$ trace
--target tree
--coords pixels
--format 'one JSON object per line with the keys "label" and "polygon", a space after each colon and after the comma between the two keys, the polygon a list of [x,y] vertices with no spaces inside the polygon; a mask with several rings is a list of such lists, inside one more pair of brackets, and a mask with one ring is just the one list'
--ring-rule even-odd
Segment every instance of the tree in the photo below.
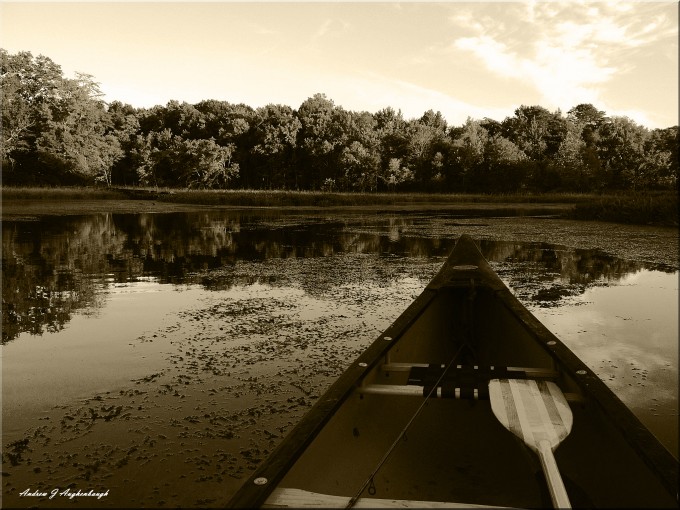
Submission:
{"label": "tree", "polygon": [[678,126],[674,126],[666,129],[656,129],[651,132],[645,150],[654,163],[653,164],[655,175],[655,187],[675,189],[678,179],[680,160],[678,153],[680,148],[680,139]]}
{"label": "tree", "polygon": [[252,128],[251,145],[252,160],[257,169],[257,180],[262,182],[264,187],[287,188],[292,184],[287,179],[293,163],[294,150],[297,143],[297,135],[302,126],[292,109],[287,106],[270,104],[256,110]]}
{"label": "tree", "polygon": [[567,132],[555,156],[555,164],[558,174],[560,175],[562,186],[568,189],[576,191],[585,191],[588,187],[589,176],[587,171],[588,165],[585,158],[587,148],[582,136],[583,123],[570,121],[567,124]]}
{"label": "tree", "polygon": [[603,166],[602,185],[609,188],[618,189],[624,189],[629,188],[636,189],[644,185],[644,178],[645,144],[649,134],[648,130],[626,117],[613,117],[599,127],[600,138],[597,144],[597,151]]}
{"label": "tree", "polygon": [[501,123],[491,118],[486,117],[479,122],[480,126],[484,128],[490,136],[501,135],[503,127]]}
{"label": "tree", "polygon": [[251,126],[256,120],[256,111],[250,106],[243,104],[233,104],[225,101],[211,100],[205,100],[196,104],[194,107],[202,116],[203,130],[197,138],[214,138],[219,145],[225,146],[232,143],[238,146],[241,142],[243,137],[247,135]]}
{"label": "tree", "polygon": [[297,115],[302,127],[298,133],[298,149],[300,158],[299,179],[295,186],[311,189],[319,189],[324,181],[329,178],[335,178],[338,173],[338,159],[343,147],[347,145],[350,122],[350,115],[343,109],[335,106],[332,100],[328,99],[324,94],[316,94],[312,97],[304,101],[298,110]]}
{"label": "tree", "polygon": [[104,103],[101,99],[102,93],[91,75],[77,73],[77,78],[73,80],[67,79],[62,80],[58,98],[51,104],[49,115],[43,125],[43,130],[36,140],[36,150],[45,155],[51,157],[53,164],[57,164],[69,172],[111,185],[111,170],[115,161],[123,156],[118,139],[111,132],[110,120],[105,109]]}
{"label": "tree", "polygon": [[1,104],[2,114],[1,146],[3,163],[9,162],[12,171],[17,158],[28,155],[34,151],[35,140],[41,131],[51,104],[58,100],[58,92],[62,82],[62,68],[48,58],[41,55],[34,58],[30,52],[20,52],[15,55],[9,54],[5,49],[0,49],[0,85],[3,95]]}
{"label": "tree", "polygon": [[506,118],[502,124],[502,134],[518,146],[520,150],[531,160],[523,165],[531,171],[526,175],[531,188],[541,191],[553,189],[559,186],[559,175],[555,172],[554,159],[567,132],[567,120],[563,118],[560,110],[552,112],[538,105],[532,106],[523,105],[516,109],[514,117]]}
{"label": "tree", "polygon": [[488,140],[488,132],[481,126],[480,122],[468,117],[465,124],[462,127],[451,130],[450,133],[454,138],[452,141],[456,169],[457,167],[456,177],[460,182],[458,189],[462,191],[467,189],[471,186],[479,186],[483,185],[483,179],[478,178],[481,172],[484,159],[484,153]]}
{"label": "tree", "polygon": [[180,179],[186,187],[204,189],[226,188],[239,174],[239,164],[232,161],[234,146],[230,145],[225,147],[216,144],[213,139],[205,140],[185,140],[175,137],[173,145],[173,158],[181,172]]}
{"label": "tree", "polygon": [[426,189],[433,185],[433,178],[440,169],[433,166],[435,154],[439,151],[443,160],[443,146],[447,144],[447,126],[440,112],[429,110],[418,120],[409,122],[406,132],[408,137],[407,151],[405,159],[407,166],[414,172],[414,179],[422,189]]}
{"label": "tree", "polygon": [[139,134],[136,138],[132,158],[141,185],[164,186],[183,186],[188,188],[211,189],[222,189],[231,186],[239,174],[239,164],[233,161],[234,145],[220,146],[212,139],[185,139],[172,133],[169,128],[159,132],[153,131],[144,136]]}
{"label": "tree", "polygon": [[146,186],[151,185],[155,186],[164,185],[177,185],[177,180],[173,174],[173,169],[175,165],[172,159],[173,155],[173,146],[174,142],[172,133],[169,129],[165,129],[159,132],[155,131],[150,132],[145,135],[137,135],[135,142],[135,147],[132,151],[132,159],[134,162],[134,167],[138,177],[139,183]]}
{"label": "tree", "polygon": [[153,131],[160,132],[167,129],[175,136],[179,136],[185,139],[200,139],[205,138],[205,127],[206,121],[202,112],[189,103],[171,100],[164,106],[158,105],[140,112],[139,119],[140,131],[145,134]]}
{"label": "tree", "polygon": [[441,112],[428,110],[419,118],[404,121],[401,111],[388,107],[375,113],[347,111],[321,93],[306,99],[296,111],[287,106],[269,104],[256,110],[246,105],[208,99],[194,105],[177,101],[147,109],[137,109],[116,101],[107,106],[93,76],[78,73],[72,80],[63,76],[61,68],[47,57],[19,51],[15,56],[0,48],[0,70],[2,129],[0,140],[5,183],[78,183],[131,184],[199,187],[251,187],[374,191],[385,187],[390,190],[507,191],[519,189],[549,190],[638,189],[672,188],[678,183],[678,127],[651,131],[624,117],[609,118],[592,104],[582,103],[569,110],[566,116],[537,105],[521,105],[504,121],[467,119],[465,125],[449,127]]}
{"label": "tree", "polygon": [[377,188],[377,184],[379,165],[379,158],[377,154],[364,146],[360,141],[355,141],[343,149],[340,155],[339,162],[343,171],[341,183],[344,189],[353,190],[364,192],[369,191],[375,191]]}
{"label": "tree", "polygon": [[431,109],[424,113],[421,117],[418,122],[423,125],[431,127],[437,130],[442,132],[446,132],[447,128],[447,123],[440,111],[435,112]]}
{"label": "tree", "polygon": [[526,162],[528,158],[513,142],[499,135],[489,137],[484,150],[484,158],[487,175],[487,184],[486,191],[505,192],[515,192],[522,188],[525,183]]}
{"label": "tree", "polygon": [[140,131],[138,112],[135,108],[128,104],[124,104],[119,101],[114,101],[108,105],[107,113],[108,113],[110,129],[106,133],[116,137],[124,155],[115,162],[111,171],[112,175],[111,177],[112,183],[127,185],[138,184],[138,179],[134,170],[135,164],[132,156],[136,145],[136,138]]}
{"label": "tree", "polygon": [[[401,111],[395,111],[393,108],[389,107],[376,112],[373,116],[375,121],[375,125],[377,140],[377,149],[380,161],[379,175],[388,172],[389,162],[393,159],[402,159],[407,156],[408,140],[407,128],[408,124],[403,117]],[[381,178],[380,181],[384,182]]]}
{"label": "tree", "polygon": [[162,110],[162,124],[161,129],[170,129],[173,134],[184,139],[191,139],[195,140],[204,138],[206,121],[202,112],[189,103],[170,100]]}
{"label": "tree", "polygon": [[439,151],[436,151],[430,163],[430,165],[433,170],[431,179],[434,184],[439,185],[443,184],[445,180],[445,176],[444,172],[445,168],[445,157],[443,153]]}
{"label": "tree", "polygon": [[567,115],[567,119],[582,126],[582,138],[588,147],[593,146],[597,143],[597,132],[601,125],[608,120],[604,112],[599,110],[589,103],[584,103],[576,106],[569,110]]}
{"label": "tree", "polygon": [[9,162],[11,170],[18,170],[21,176],[12,171],[11,181],[36,180],[59,182],[63,183],[67,176],[92,182],[97,180],[111,185],[111,170],[113,165],[123,154],[117,138],[111,133],[109,120],[98,84],[91,75],[77,73],[74,79],[63,78],[60,67],[43,55],[34,58],[28,51],[12,56],[2,49],[3,126],[2,145],[3,160]]}
{"label": "tree", "polygon": [[414,176],[413,172],[407,167],[402,165],[402,161],[398,158],[392,158],[388,163],[387,170],[380,177],[386,184],[390,190],[394,191],[397,187],[413,180]]}
{"label": "tree", "polygon": [[505,119],[501,125],[503,136],[514,142],[525,154],[535,161],[539,161],[554,156],[558,149],[561,142],[566,134],[566,121],[562,117],[559,110],[553,113],[540,106],[527,106],[523,105],[516,109],[514,117]]}

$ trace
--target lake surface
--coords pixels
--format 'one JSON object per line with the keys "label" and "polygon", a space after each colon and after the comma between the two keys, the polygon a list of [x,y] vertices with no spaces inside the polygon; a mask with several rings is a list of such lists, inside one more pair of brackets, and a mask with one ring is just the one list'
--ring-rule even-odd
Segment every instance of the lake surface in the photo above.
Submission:
{"label": "lake surface", "polygon": [[60,506],[59,500],[28,500],[18,495],[25,489],[63,487],[111,489],[107,498],[75,502],[82,506],[220,506],[341,372],[426,286],[463,232],[473,236],[496,271],[526,306],[600,376],[677,457],[678,447],[678,230],[570,221],[482,208],[471,212],[407,212],[223,210],[178,213],[3,217],[2,240],[2,350],[3,444],[3,495],[10,506]]}

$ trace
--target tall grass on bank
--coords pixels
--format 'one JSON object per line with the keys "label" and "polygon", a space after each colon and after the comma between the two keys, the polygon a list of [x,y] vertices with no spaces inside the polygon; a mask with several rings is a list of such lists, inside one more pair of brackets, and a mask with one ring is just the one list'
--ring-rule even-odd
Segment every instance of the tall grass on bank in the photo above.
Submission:
{"label": "tall grass on bank", "polygon": [[483,203],[575,203],[581,199],[579,195],[573,194],[498,194],[494,195],[480,194],[391,193],[326,192],[316,191],[250,190],[208,191],[196,191],[186,190],[174,192],[158,198],[164,201],[204,204],[243,206],[317,206],[321,207],[334,206],[429,205]]}
{"label": "tall grass on bank", "polygon": [[118,200],[128,198],[125,192],[115,188],[73,187],[10,187],[2,186],[2,200],[106,200],[113,199]]}
{"label": "tall grass on bank", "polygon": [[190,190],[186,189],[126,187],[110,188],[67,187],[59,188],[26,188],[2,187],[2,200],[9,200],[150,200],[169,203],[232,207],[375,207],[386,206],[420,208],[464,205],[469,204],[553,204],[566,206],[562,216],[571,219],[671,226],[678,226],[678,194],[667,192],[646,192],[603,195],[567,193],[472,194],[382,193],[352,193],[309,191],[271,190]]}
{"label": "tall grass on bank", "polygon": [[439,194],[417,193],[369,193],[275,190],[197,190],[162,188],[69,188],[26,188],[2,187],[2,198],[10,200],[76,200],[121,199],[150,200],[165,202],[202,205],[257,207],[309,206],[314,207],[343,206],[418,205],[437,204],[504,203],[548,203],[571,204],[584,200],[586,196],[577,194],[532,194],[528,193],[506,194]]}
{"label": "tall grass on bank", "polygon": [[594,198],[586,202],[577,203],[568,215],[571,219],[586,220],[592,220],[623,223],[643,225],[678,226],[678,193],[627,193],[619,195],[605,195]]}

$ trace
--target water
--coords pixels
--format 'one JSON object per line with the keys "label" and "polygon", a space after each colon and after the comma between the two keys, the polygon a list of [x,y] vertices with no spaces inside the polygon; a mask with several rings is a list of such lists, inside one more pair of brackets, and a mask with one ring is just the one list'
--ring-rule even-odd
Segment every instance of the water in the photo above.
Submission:
{"label": "water", "polygon": [[[2,294],[3,442],[6,451],[19,453],[17,465],[2,464],[12,474],[2,489],[9,502],[28,486],[67,484],[125,487],[101,504],[123,506],[188,505],[219,506],[238,485],[333,380],[424,288],[462,233],[471,233],[501,277],[536,316],[593,368],[677,457],[678,445],[678,230],[573,222],[537,217],[498,216],[498,212],[412,213],[237,211],[213,211],[192,213],[47,216],[3,220]],[[73,447],[92,453],[73,461]],[[19,440],[29,440],[30,449],[20,447]]]}

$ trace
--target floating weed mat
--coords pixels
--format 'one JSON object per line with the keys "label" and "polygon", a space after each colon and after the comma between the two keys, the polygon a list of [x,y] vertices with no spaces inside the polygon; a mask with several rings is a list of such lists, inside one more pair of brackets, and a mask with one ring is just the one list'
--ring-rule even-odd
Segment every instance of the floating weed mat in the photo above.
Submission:
{"label": "floating weed mat", "polygon": [[[26,504],[19,494],[28,487],[39,489],[61,488],[110,490],[106,499],[83,498],[69,503],[74,507],[221,507],[341,373],[418,295],[440,266],[442,258],[407,258],[392,256],[349,254],[308,259],[272,259],[262,262],[243,262],[194,275],[209,291],[156,330],[147,331],[133,342],[160,342],[166,353],[166,364],[125,385],[46,412],[40,427],[5,442],[3,461],[3,504],[15,508]],[[64,500],[33,497],[31,503],[43,507],[62,507]]]}

